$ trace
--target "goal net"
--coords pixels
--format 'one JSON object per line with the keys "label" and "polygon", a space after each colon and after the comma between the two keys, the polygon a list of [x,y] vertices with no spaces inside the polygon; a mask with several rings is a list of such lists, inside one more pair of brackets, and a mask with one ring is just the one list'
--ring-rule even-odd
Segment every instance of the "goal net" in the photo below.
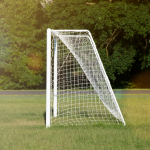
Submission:
{"label": "goal net", "polygon": [[109,81],[98,53],[94,42],[90,32],[87,30],[54,30],[48,29],[47,32],[47,82],[46,105],[46,127],[49,127],[53,125],[73,125],[96,124],[125,124],[125,122],[112,89]]}

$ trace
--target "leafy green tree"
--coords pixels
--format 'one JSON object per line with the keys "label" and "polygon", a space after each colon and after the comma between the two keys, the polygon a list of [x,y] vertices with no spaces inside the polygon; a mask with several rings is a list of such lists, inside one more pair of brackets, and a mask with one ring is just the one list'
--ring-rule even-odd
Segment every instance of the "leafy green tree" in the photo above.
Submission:
{"label": "leafy green tree", "polygon": [[123,0],[125,1],[117,0],[108,1],[104,0],[78,0],[74,1],[70,0],[54,0],[42,7],[39,1],[34,0],[4,0],[0,5],[0,47],[0,88],[5,89],[45,88],[46,58],[46,28],[57,29],[87,29],[91,31],[106,71],[114,86],[119,86],[127,81],[131,78],[131,73],[141,69],[150,67],[150,9],[148,1],[144,0]]}
{"label": "leafy green tree", "polygon": [[14,1],[16,0],[4,0],[1,6],[0,27],[1,36],[0,49],[2,54],[0,56],[0,68],[1,72],[0,77],[0,88],[7,89],[17,89],[32,88],[36,87],[40,84],[44,84],[46,78],[42,76],[45,75],[45,68],[42,66],[45,66],[45,43],[40,42],[39,38],[40,30],[37,24],[37,13],[40,9],[37,2],[32,0],[23,0],[25,1],[20,0]]}
{"label": "leafy green tree", "polygon": [[94,38],[105,67],[108,75],[111,81],[115,81],[116,77],[122,73],[122,80],[125,73],[129,73],[138,65],[139,69],[147,67],[150,67],[150,63],[148,62],[150,45],[149,41],[150,33],[150,20],[149,7],[144,5],[137,6],[132,4],[127,4],[123,2],[110,3],[106,2],[101,2],[92,6],[88,16],[87,22],[91,31],[93,32]]}
{"label": "leafy green tree", "polygon": [[112,3],[117,2],[124,2],[133,4],[137,5],[144,4],[149,4],[149,0],[91,0],[91,2],[95,3],[104,2],[108,2]]}
{"label": "leafy green tree", "polygon": [[[44,27],[49,27],[53,29],[88,29],[91,31],[99,52],[101,58],[104,64],[107,73],[112,83],[116,84],[115,81],[124,83],[120,79],[124,80],[125,73],[128,77],[128,81],[130,77],[129,73],[136,68],[137,64],[138,64],[139,69],[146,67],[150,67],[148,62],[149,60],[149,48],[150,22],[149,5],[142,5],[138,6],[130,1],[128,1],[129,3],[118,1],[110,3],[109,1],[91,1],[87,2],[83,0],[74,2],[69,0],[62,2],[62,0],[55,0],[50,4],[46,8],[46,14],[49,21]],[[115,79],[118,77],[119,81]]]}

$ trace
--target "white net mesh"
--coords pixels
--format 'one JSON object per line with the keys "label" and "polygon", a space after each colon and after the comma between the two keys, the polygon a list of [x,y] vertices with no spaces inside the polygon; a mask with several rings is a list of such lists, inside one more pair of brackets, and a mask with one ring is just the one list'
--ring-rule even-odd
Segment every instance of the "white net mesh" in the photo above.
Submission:
{"label": "white net mesh", "polygon": [[124,120],[112,90],[108,79],[96,49],[95,45],[91,36],[88,31],[66,31],[52,30],[52,37],[51,64],[51,107],[53,106],[54,100],[54,48],[54,39],[57,39],[57,117],[53,117],[53,108],[51,108],[52,112],[50,117],[51,121],[51,125],[76,125],[89,124],[104,123],[111,124],[115,123],[120,124],[124,123]]}

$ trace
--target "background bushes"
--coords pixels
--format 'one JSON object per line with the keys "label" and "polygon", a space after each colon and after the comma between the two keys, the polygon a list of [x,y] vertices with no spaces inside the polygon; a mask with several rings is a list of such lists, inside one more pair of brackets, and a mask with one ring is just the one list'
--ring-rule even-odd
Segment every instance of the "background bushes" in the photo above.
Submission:
{"label": "background bushes", "polygon": [[[129,88],[142,87],[135,79],[141,70],[148,69],[150,68],[150,3],[146,0],[123,0],[125,1],[117,0],[112,1],[104,0],[95,0],[91,1],[83,0],[78,0],[74,1],[70,0],[54,0],[43,7],[39,1],[33,0],[23,0],[25,1],[17,0],[4,0],[0,2],[0,89],[45,89],[46,81],[46,28],[57,29],[87,29],[91,32],[110,81],[114,88]],[[146,71],[148,76],[150,71]],[[147,86],[142,88],[148,88],[149,83]],[[143,76],[139,78],[144,78]]]}

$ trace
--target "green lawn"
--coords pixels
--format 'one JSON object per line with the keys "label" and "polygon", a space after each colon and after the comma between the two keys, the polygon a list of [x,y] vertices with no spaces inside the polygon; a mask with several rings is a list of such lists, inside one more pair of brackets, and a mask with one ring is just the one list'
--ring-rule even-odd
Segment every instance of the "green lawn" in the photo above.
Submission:
{"label": "green lawn", "polygon": [[72,149],[81,150],[132,150],[149,150],[150,144],[150,95],[122,95],[116,95],[120,107],[127,125],[126,126],[118,125],[96,125],[74,126],[63,126],[57,127],[57,126],[46,129],[45,126],[44,116],[45,110],[45,103],[46,99],[45,95],[41,96],[0,96],[0,149],[5,150],[21,150],[25,149],[29,150],[31,149],[35,150],[39,149],[43,150],[47,149],[64,150],[74,150]]}

